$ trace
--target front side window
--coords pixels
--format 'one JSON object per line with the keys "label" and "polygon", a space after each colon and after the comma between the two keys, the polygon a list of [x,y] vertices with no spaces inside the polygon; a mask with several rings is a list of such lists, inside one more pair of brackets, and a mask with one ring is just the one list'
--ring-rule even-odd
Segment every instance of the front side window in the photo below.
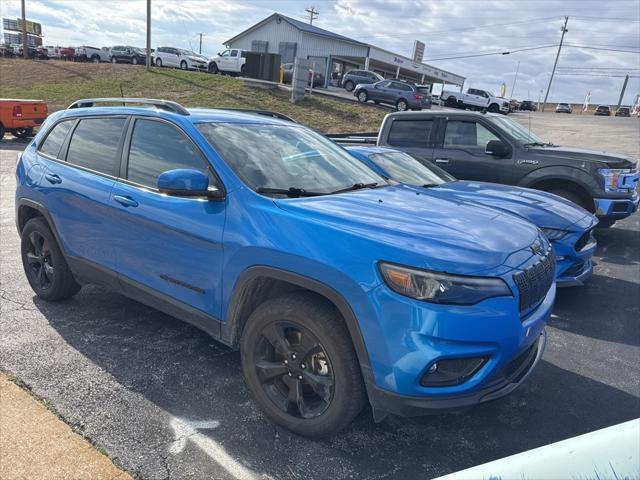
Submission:
{"label": "front side window", "polygon": [[444,139],[444,148],[455,149],[460,149],[468,151],[474,154],[484,154],[487,143],[492,140],[500,140],[499,138],[482,125],[473,121],[466,121],[450,120],[447,122]]}
{"label": "front side window", "polygon": [[388,138],[389,145],[397,147],[411,147],[424,148],[428,147],[433,124],[433,120],[397,120],[392,123],[389,133]]}
{"label": "front side window", "polygon": [[116,167],[119,162],[117,154],[126,119],[122,118],[93,118],[81,120],[72,135],[66,159],[69,163],[109,175],[116,175]]}
{"label": "front side window", "polygon": [[63,121],[54,126],[49,133],[38,150],[42,153],[53,157],[58,158],[60,150],[69,131],[74,121]]}
{"label": "front side window", "polygon": [[228,50],[227,50],[223,52],[221,56],[224,57],[228,57],[230,55],[230,51]]}
{"label": "front side window", "polygon": [[427,185],[438,185],[449,182],[454,180],[454,178],[439,168],[433,165],[426,166],[407,153],[401,152],[387,152],[370,155],[370,159],[389,174],[391,179],[403,183],[420,186]]}
{"label": "front side window", "polygon": [[207,174],[207,167],[192,144],[186,137],[173,126],[163,122],[137,119],[135,123],[131,139],[128,162],[127,176],[128,180],[147,187],[156,188],[158,176],[165,171],[176,169],[195,169]]}
{"label": "front side window", "polygon": [[543,144],[546,142],[533,133],[527,128],[509,118],[502,116],[492,116],[487,119],[493,124],[494,124],[503,131],[505,131],[512,137],[522,144],[530,144],[532,143]]}
{"label": "front side window", "polygon": [[215,123],[204,123],[197,126],[200,131],[241,180],[253,189],[302,189],[306,191],[327,194],[359,184],[386,184],[383,178],[372,171],[354,157],[324,137],[306,128],[298,126],[278,125]]}

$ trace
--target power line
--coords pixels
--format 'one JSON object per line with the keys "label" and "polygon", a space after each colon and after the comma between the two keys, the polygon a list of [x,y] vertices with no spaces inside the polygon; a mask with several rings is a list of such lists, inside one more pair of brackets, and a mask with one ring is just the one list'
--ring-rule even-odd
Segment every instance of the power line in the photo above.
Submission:
{"label": "power line", "polygon": [[551,45],[546,45],[520,48],[505,50],[482,53],[466,55],[448,57],[444,57],[425,59],[422,61],[433,61],[444,60],[459,59],[480,57],[496,55],[506,55],[519,52],[535,50],[549,48],[557,46],[557,44],[549,44]]}
{"label": "power line", "polygon": [[578,48],[594,50],[607,51],[618,52],[633,53],[640,54],[640,50],[631,50],[615,49],[611,48],[597,47],[582,45],[570,44],[566,44],[567,47],[571,47]]}

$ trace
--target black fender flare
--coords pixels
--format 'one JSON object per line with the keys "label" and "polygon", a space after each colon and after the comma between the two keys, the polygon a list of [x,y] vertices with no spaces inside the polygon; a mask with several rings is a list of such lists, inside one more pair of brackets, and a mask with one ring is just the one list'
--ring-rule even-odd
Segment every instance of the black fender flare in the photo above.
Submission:
{"label": "black fender flare", "polygon": [[47,222],[63,255],[65,254],[63,242],[62,244],[61,239],[54,222],[47,208],[43,205],[33,200],[25,198],[20,198],[16,203],[15,209],[16,213],[15,217],[16,227],[20,236],[26,222],[22,222],[21,209],[25,207],[33,208],[34,210],[38,211]]}
{"label": "black fender flare", "polygon": [[239,276],[235,284],[227,310],[226,320],[222,325],[221,337],[223,342],[230,345],[237,345],[241,334],[239,320],[240,310],[244,296],[248,287],[255,278],[263,277],[283,281],[316,293],[334,304],[343,317],[351,338],[360,366],[367,390],[374,384],[369,357],[359,324],[350,305],[344,297],[330,286],[309,277],[290,271],[267,266],[254,266],[246,269]]}
{"label": "black fender flare", "polygon": [[600,189],[598,184],[590,173],[579,168],[567,166],[547,166],[535,170],[522,177],[518,182],[518,186],[530,188],[534,185],[544,181],[555,180],[574,183],[585,190],[589,196],[593,198],[593,192]]}

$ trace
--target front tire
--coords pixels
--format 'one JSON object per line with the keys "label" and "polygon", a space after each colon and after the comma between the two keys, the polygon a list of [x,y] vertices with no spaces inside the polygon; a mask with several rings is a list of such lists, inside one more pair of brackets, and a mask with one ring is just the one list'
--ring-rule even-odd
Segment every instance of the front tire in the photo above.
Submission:
{"label": "front tire", "polygon": [[137,57],[133,57],[132,60],[132,65],[138,65],[138,61]]}
{"label": "front tire", "polygon": [[360,91],[357,96],[359,102],[364,103],[366,103],[368,100],[368,96],[367,92],[363,90],[364,91]]}
{"label": "front tire", "polygon": [[547,192],[557,195],[570,201],[586,210],[590,212],[594,212],[593,203],[589,204],[584,198],[575,192],[571,190],[561,189],[555,189],[551,190]]}
{"label": "front tire", "polygon": [[500,107],[496,104],[494,103],[489,106],[488,111],[492,113],[497,113],[500,111]]}
{"label": "front tire", "polygon": [[111,61],[113,65],[117,64],[117,60],[116,57],[112,57]]}
{"label": "front tire", "polygon": [[181,70],[187,70],[188,66],[187,67],[187,62],[183,60],[182,62],[181,60],[180,66]]}
{"label": "front tire", "polygon": [[445,102],[445,106],[451,108],[456,108],[457,106],[457,101],[455,97],[448,97]]}
{"label": "front tire", "polygon": [[155,66],[159,68],[163,67],[162,66],[162,60],[160,58],[156,58],[155,61]]}
{"label": "front tire", "polygon": [[69,298],[80,290],[80,285],[76,282],[70,269],[46,221],[42,218],[36,217],[28,221],[21,232],[21,254],[24,271],[31,287],[38,297],[50,301],[57,301]]}
{"label": "front tire", "polygon": [[345,90],[349,92],[353,91],[353,90],[355,86],[353,81],[347,81],[344,85]]}
{"label": "front tire", "polygon": [[92,63],[96,64],[99,63],[100,63],[100,57],[97,55],[93,55],[91,58]]}
{"label": "front tire", "polygon": [[211,62],[209,65],[208,69],[209,73],[214,74],[218,74],[219,72],[219,70],[217,65],[215,62]]}
{"label": "front tire", "polygon": [[247,386],[258,404],[269,419],[297,434],[309,437],[322,437],[334,434],[349,425],[365,405],[366,395],[356,355],[343,319],[335,308],[313,293],[299,292],[269,300],[258,307],[249,318],[241,339],[241,360]]}

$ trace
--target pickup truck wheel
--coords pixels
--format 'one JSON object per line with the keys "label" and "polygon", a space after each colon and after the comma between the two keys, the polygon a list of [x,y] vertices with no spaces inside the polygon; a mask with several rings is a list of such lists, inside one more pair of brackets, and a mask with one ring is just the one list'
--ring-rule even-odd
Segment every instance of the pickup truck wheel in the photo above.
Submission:
{"label": "pickup truck wheel", "polygon": [[180,66],[181,70],[187,70],[188,66],[187,67],[187,62],[183,60],[182,62],[181,60]]}
{"label": "pickup truck wheel", "polygon": [[364,91],[359,92],[357,96],[359,102],[364,103],[366,103],[368,100],[368,96],[367,92],[363,90]]}
{"label": "pickup truck wheel", "polygon": [[138,60],[137,57],[133,57],[132,59],[132,63],[133,65],[137,65],[138,64]]}
{"label": "pickup truck wheel", "polygon": [[160,58],[156,58],[155,61],[155,66],[158,67],[162,67],[162,60]]}
{"label": "pickup truck wheel", "polygon": [[50,301],[57,301],[66,299],[72,296],[80,290],[80,285],[76,282],[58,245],[47,223],[41,217],[33,218],[27,222],[21,234],[21,254],[24,271],[31,286],[38,297]]}
{"label": "pickup truck wheel", "polygon": [[245,71],[245,65],[242,65],[240,69],[241,76],[242,75],[244,75]]}
{"label": "pickup truck wheel", "polygon": [[452,96],[452,97],[447,98],[445,102],[445,106],[451,108],[456,108],[457,106],[457,102],[456,98]]}
{"label": "pickup truck wheel", "polygon": [[500,111],[500,107],[498,106],[499,105],[494,103],[489,106],[488,111],[492,113],[496,113]]}
{"label": "pickup truck wheel", "polygon": [[399,111],[406,111],[408,108],[408,104],[406,100],[404,99],[399,99],[396,104],[396,109]]}
{"label": "pickup truck wheel", "polygon": [[24,127],[26,128],[19,128],[12,131],[12,134],[17,137],[23,139],[27,138],[33,135],[33,128],[29,127]]}
{"label": "pickup truck wheel", "polygon": [[116,57],[112,57],[111,61],[113,64],[117,64],[117,60]]}
{"label": "pickup truck wheel", "polygon": [[353,91],[354,87],[355,87],[354,82],[351,81],[347,81],[344,85],[345,90],[349,92]]}
{"label": "pickup truck wheel", "polygon": [[208,67],[209,74],[210,73],[215,74],[219,73],[219,70],[217,65],[215,62],[211,62]]}
{"label": "pickup truck wheel", "polygon": [[4,136],[5,132],[5,129],[3,125],[1,123],[0,125],[0,140],[2,140]]}
{"label": "pickup truck wheel", "polygon": [[241,357],[244,374],[249,390],[267,417],[276,423],[300,435],[311,437],[321,437],[333,434],[349,425],[363,408],[366,396],[358,362],[347,330],[342,319],[336,309],[313,294],[300,292],[269,300],[262,304],[251,314],[241,340]]}
{"label": "pickup truck wheel", "polygon": [[100,57],[97,55],[93,55],[91,58],[92,63],[100,63]]}
{"label": "pickup truck wheel", "polygon": [[594,212],[593,206],[588,204],[582,197],[573,191],[564,189],[552,189],[547,192],[557,195],[570,201],[586,210],[590,212]]}

